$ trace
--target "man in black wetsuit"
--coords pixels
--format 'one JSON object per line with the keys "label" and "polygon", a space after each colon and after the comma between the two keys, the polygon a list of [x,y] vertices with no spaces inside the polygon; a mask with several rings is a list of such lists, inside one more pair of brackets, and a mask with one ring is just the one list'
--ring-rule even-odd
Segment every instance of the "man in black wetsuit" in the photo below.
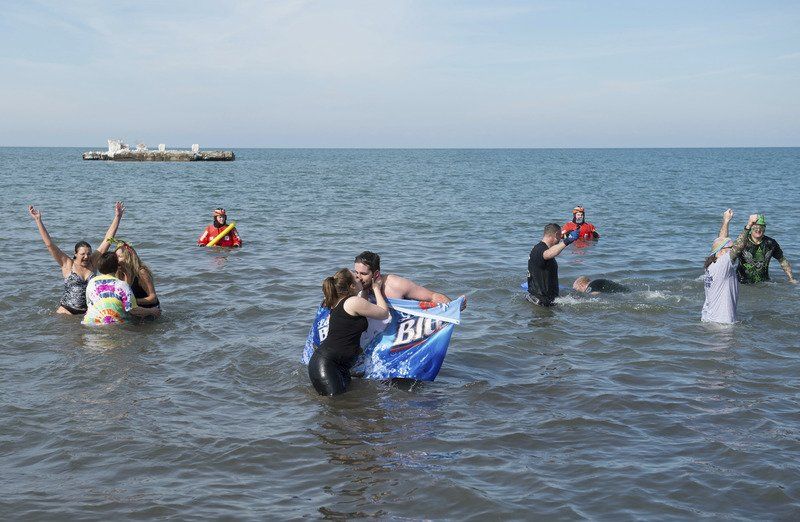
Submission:
{"label": "man in black wetsuit", "polygon": [[607,293],[627,293],[631,291],[628,287],[607,279],[599,279],[591,280],[586,276],[580,276],[575,281],[573,285],[573,289],[579,292],[592,294]]}
{"label": "man in black wetsuit", "polygon": [[786,274],[790,283],[797,284],[793,276],[791,265],[784,255],[780,245],[773,239],[765,235],[766,221],[763,214],[752,215],[745,228],[749,235],[744,248],[738,258],[737,277],[740,283],[746,284],[769,281],[769,263],[772,257],[778,259],[782,269]]}
{"label": "man in black wetsuit", "polygon": [[573,230],[562,239],[561,226],[555,223],[551,223],[545,226],[542,240],[531,249],[528,264],[528,293],[526,297],[530,302],[543,306],[552,306],[555,298],[559,295],[558,276],[558,265],[555,258],[570,244],[578,239],[578,230]]}

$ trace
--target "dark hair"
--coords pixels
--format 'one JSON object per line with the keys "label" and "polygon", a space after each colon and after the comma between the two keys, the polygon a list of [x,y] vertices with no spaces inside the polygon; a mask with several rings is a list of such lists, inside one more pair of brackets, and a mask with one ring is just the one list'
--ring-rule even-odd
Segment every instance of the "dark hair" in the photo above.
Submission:
{"label": "dark hair", "polygon": [[116,274],[118,267],[118,262],[116,254],[112,252],[104,252],[100,257],[97,263],[97,268],[99,273],[104,274]]}
{"label": "dark hair", "polygon": [[355,295],[351,287],[355,282],[355,278],[349,269],[342,268],[333,275],[323,280],[322,286],[324,298],[323,301],[323,306],[330,308],[334,307],[342,297],[347,297]]}
{"label": "dark hair", "polygon": [[[87,248],[90,250],[92,249],[91,245],[88,242],[84,241],[80,241],[75,244],[74,251],[76,255],[78,251],[80,248]],[[74,260],[75,256],[73,256]]]}
{"label": "dark hair", "polygon": [[544,235],[557,235],[559,234],[561,230],[561,226],[556,223],[548,223],[544,228]]}
{"label": "dark hair", "polygon": [[712,254],[706,258],[704,265],[704,269],[708,269],[710,265],[714,263],[715,262],[717,258],[716,254]]}
{"label": "dark hair", "polygon": [[360,254],[356,256],[354,262],[357,263],[362,263],[369,267],[371,271],[375,272],[380,270],[380,255],[376,253],[369,251],[365,251]]}

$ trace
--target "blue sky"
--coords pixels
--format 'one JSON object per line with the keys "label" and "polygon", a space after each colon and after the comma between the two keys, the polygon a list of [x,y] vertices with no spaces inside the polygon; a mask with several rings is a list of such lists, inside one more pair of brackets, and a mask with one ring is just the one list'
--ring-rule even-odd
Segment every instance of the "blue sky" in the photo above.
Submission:
{"label": "blue sky", "polygon": [[0,111],[0,145],[84,146],[103,149],[108,136],[176,146],[275,147],[567,147],[800,146],[800,2],[680,1],[333,1],[49,2],[0,0]]}

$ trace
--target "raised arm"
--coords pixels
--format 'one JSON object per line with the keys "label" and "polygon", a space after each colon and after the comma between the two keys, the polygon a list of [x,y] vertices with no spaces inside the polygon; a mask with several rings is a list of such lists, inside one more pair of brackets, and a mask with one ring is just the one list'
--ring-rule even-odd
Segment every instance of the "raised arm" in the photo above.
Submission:
{"label": "raised arm", "polygon": [[56,245],[53,242],[42,221],[41,213],[31,205],[29,205],[28,210],[30,214],[33,218],[36,224],[43,241],[47,249],[62,269],[62,272],[71,268],[72,259],[66,254]]}
{"label": "raised arm", "polygon": [[723,212],[723,218],[722,223],[718,237],[725,238],[729,236],[729,224],[733,216],[733,212],[730,208]]}
{"label": "raised arm", "polygon": [[[749,215],[748,222],[742,231],[733,242],[730,252],[731,260],[734,260],[743,251],[747,244],[751,226],[757,221],[758,215]],[[727,231],[727,226],[723,216],[723,226],[721,229],[721,234],[723,230]],[[728,236],[719,236],[723,238]]]}
{"label": "raised arm", "polygon": [[568,244],[563,242],[564,241],[560,241],[554,245],[543,252],[543,257],[546,261],[552,259],[556,257],[565,249]]}
{"label": "raised arm", "polygon": [[749,230],[742,230],[735,240],[734,240],[729,253],[731,260],[732,261],[736,259],[744,249],[747,243],[748,236]]}
{"label": "raised arm", "polygon": [[571,231],[562,238],[563,239],[543,252],[543,257],[546,261],[552,259],[559,255],[567,246],[576,241],[579,237],[579,228]]}
{"label": "raised arm", "polygon": [[113,220],[106,233],[102,242],[96,251],[99,255],[107,252],[111,244],[109,239],[114,237],[118,230],[119,225],[124,213],[125,208],[122,202],[118,201],[115,204],[115,215]]}

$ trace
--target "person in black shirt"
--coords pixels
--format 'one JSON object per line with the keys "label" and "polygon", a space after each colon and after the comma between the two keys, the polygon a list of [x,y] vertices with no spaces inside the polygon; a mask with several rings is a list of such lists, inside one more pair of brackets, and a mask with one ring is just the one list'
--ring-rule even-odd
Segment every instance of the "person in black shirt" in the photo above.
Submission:
{"label": "person in black shirt", "polygon": [[362,334],[367,328],[367,318],[383,320],[389,316],[388,305],[383,293],[383,280],[379,276],[373,279],[372,288],[377,304],[372,303],[357,294],[363,289],[359,281],[350,270],[343,268],[323,281],[323,305],[330,308],[328,335],[314,352],[309,362],[308,371],[311,382],[317,392],[321,395],[333,396],[346,392],[350,382],[350,371],[361,351],[359,340]]}
{"label": "person in black shirt", "polygon": [[577,230],[570,231],[562,240],[561,226],[553,222],[545,226],[542,240],[531,249],[528,264],[528,293],[526,297],[529,301],[542,306],[552,306],[555,298],[559,295],[558,278],[558,265],[555,259],[567,246],[579,238]]}
{"label": "person in black shirt", "polygon": [[769,263],[772,257],[778,259],[782,269],[786,274],[790,283],[796,284],[790,264],[777,241],[765,235],[766,221],[763,214],[753,214],[744,229],[750,234],[744,248],[740,253],[738,257],[737,277],[740,283],[747,284],[769,281]]}
{"label": "person in black shirt", "polygon": [[599,279],[591,280],[586,276],[580,276],[575,281],[573,285],[573,289],[579,292],[592,294],[607,293],[627,293],[631,291],[628,287],[607,279]]}

